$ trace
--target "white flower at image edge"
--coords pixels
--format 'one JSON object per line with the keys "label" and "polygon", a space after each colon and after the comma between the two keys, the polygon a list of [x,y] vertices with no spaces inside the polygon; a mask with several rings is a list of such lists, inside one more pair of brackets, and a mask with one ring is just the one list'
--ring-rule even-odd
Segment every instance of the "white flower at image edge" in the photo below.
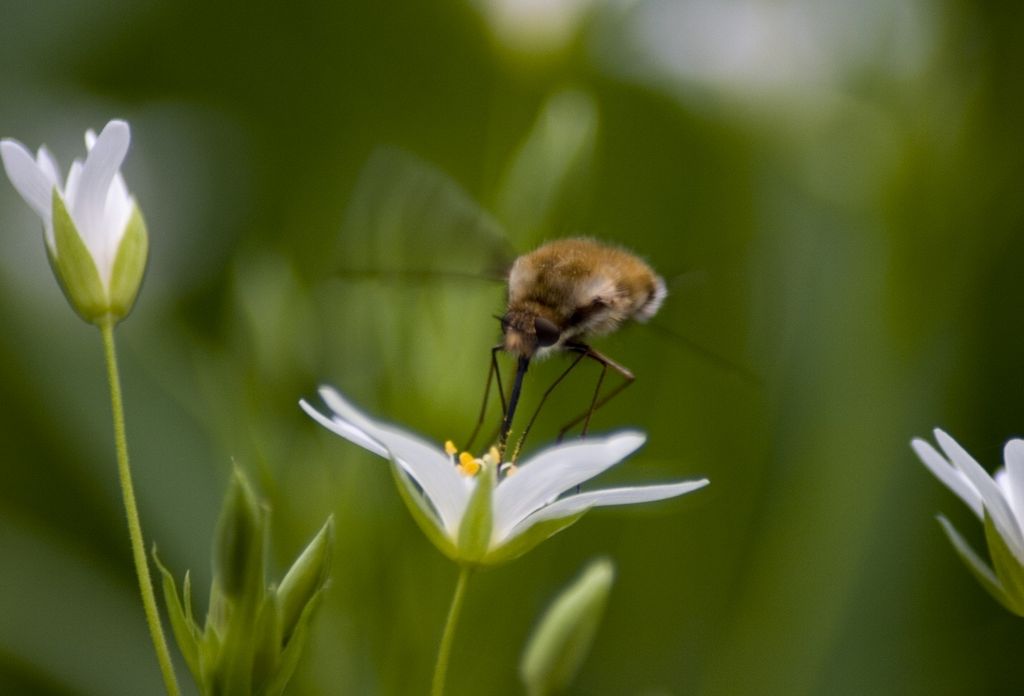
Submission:
{"label": "white flower at image edge", "polygon": [[1024,484],[1024,440],[1012,439],[1004,447],[1004,466],[992,476],[950,436],[937,428],[934,433],[942,454],[924,439],[913,439],[912,446],[919,458],[934,475],[962,500],[984,524],[991,566],[982,559],[945,517],[939,515],[939,521],[954,547],[982,585],[1005,606],[1016,614],[1024,616]]}
{"label": "white flower at image edge", "polygon": [[592,507],[650,502],[678,496],[709,484],[707,479],[646,486],[625,487],[564,494],[615,465],[640,447],[646,439],[642,433],[628,431],[605,437],[595,437],[549,447],[516,466],[514,474],[498,478],[497,463],[484,456],[482,471],[473,477],[462,474],[451,453],[399,428],[373,420],[356,409],[335,390],[324,386],[319,392],[331,415],[322,414],[305,401],[299,402],[304,410],[326,428],[371,452],[391,461],[401,494],[422,529],[442,552],[462,564],[491,565],[515,558],[572,523]]}
{"label": "white flower at image edge", "polygon": [[40,147],[35,157],[18,141],[11,139],[0,140],[0,153],[7,175],[15,189],[42,220],[47,251],[64,290],[75,309],[90,322],[108,315],[121,318],[130,311],[143,274],[148,247],[145,227],[136,203],[128,191],[120,170],[130,145],[130,127],[124,120],[110,120],[98,137],[90,130],[84,136],[88,153],[84,162],[74,159],[63,184],[57,161],[45,146]]}

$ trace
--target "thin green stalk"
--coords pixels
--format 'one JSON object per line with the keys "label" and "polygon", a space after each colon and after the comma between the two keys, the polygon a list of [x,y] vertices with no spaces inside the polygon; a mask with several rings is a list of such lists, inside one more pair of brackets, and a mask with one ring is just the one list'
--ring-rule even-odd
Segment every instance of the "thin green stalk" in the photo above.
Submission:
{"label": "thin green stalk", "polygon": [[471,571],[469,567],[463,566],[460,571],[438,652],[431,692],[432,696],[443,696],[450,654],[456,627],[464,600],[466,588]]}
{"label": "thin green stalk", "polygon": [[110,389],[119,477],[122,491],[135,567],[145,614],[152,640],[167,692],[171,696],[179,696],[180,692],[160,620],[151,580],[132,482],[128,454],[123,405],[113,331],[114,319],[108,318],[100,324]]}

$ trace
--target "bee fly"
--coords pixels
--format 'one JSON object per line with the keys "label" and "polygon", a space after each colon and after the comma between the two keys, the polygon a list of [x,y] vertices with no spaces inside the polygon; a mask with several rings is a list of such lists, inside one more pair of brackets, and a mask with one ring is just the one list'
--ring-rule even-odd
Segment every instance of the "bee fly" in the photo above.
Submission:
{"label": "bee fly", "polygon": [[[573,426],[583,420],[581,435],[586,434],[593,413],[634,381],[634,375],[628,369],[590,347],[586,341],[588,337],[609,334],[627,320],[645,321],[654,316],[667,294],[664,281],[641,259],[629,252],[588,238],[571,238],[550,242],[516,259],[508,275],[508,307],[501,320],[503,341],[491,349],[491,361],[480,417],[470,439],[471,446],[483,422],[492,379],[496,373],[503,414],[498,440],[499,451],[504,452],[521,391],[523,379],[531,362],[558,351],[568,351],[578,354],[575,359],[544,392],[534,413],[523,432],[511,459],[515,459],[544,402],[557,385],[586,357],[601,365],[601,372],[588,409],[561,429],[559,439]],[[516,374],[506,403],[498,368],[497,353],[503,350],[517,358]],[[605,375],[610,367],[626,380],[603,398],[599,398]]]}

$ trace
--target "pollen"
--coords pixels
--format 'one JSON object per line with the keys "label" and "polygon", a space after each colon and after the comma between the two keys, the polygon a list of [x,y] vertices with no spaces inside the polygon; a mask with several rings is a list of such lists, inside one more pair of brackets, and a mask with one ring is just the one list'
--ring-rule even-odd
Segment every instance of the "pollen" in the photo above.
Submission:
{"label": "pollen", "polygon": [[453,456],[457,453],[458,449],[452,440],[447,440],[444,444],[444,450],[449,456]]}
{"label": "pollen", "polygon": [[474,476],[481,470],[481,462],[477,459],[467,452],[462,452],[459,456],[459,462],[458,467],[461,473],[466,476]]}

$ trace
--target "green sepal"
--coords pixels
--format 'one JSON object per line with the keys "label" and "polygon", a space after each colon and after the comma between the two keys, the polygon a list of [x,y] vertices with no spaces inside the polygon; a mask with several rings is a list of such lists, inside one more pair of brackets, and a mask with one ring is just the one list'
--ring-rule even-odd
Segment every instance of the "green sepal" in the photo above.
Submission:
{"label": "green sepal", "polygon": [[1010,611],[1014,611],[998,578],[995,573],[988,565],[970,546],[967,542],[945,517],[939,515],[938,520],[958,555],[975,578],[989,594]]}
{"label": "green sepal", "polygon": [[119,245],[111,273],[109,297],[109,311],[114,318],[120,320],[129,314],[135,302],[145,272],[148,256],[148,235],[146,226],[138,206],[133,203],[132,212]]}
{"label": "green sepal", "polygon": [[502,564],[515,559],[531,550],[542,542],[573,524],[583,516],[587,510],[583,510],[568,516],[547,520],[535,524],[498,547],[492,550],[482,559],[481,564],[490,566]]}
{"label": "green sepal", "polygon": [[984,520],[985,535],[990,557],[1001,585],[1005,599],[1003,603],[1010,611],[1020,616],[1024,616],[1024,569],[1021,564],[996,528],[986,509]]}
{"label": "green sepal", "polygon": [[193,634],[197,642],[200,639],[201,631],[198,625],[195,621],[192,609],[191,580],[190,571],[186,570],[183,582],[183,600],[186,620],[188,625],[193,628]]}
{"label": "green sepal", "polygon": [[54,189],[52,196],[52,219],[55,248],[51,256],[51,262],[55,268],[58,279],[67,299],[78,314],[89,323],[99,324],[110,312],[110,303],[92,256],[79,233],[59,193]]}
{"label": "green sepal", "polygon": [[283,644],[281,606],[277,592],[272,588],[266,594],[260,608],[252,633],[252,639],[255,643],[253,650],[251,686],[253,693],[261,693],[263,686],[271,680],[278,668],[281,650]]}
{"label": "green sepal", "polygon": [[199,650],[199,671],[198,680],[200,684],[200,692],[205,695],[215,692],[214,683],[219,667],[223,632],[226,626],[228,618],[228,599],[223,595],[218,582],[214,581],[211,586],[210,600]]}
{"label": "green sepal", "polygon": [[260,693],[260,696],[279,696],[283,693],[297,666],[309,634],[309,626],[312,617],[322,599],[324,589],[320,589],[307,603],[300,616],[290,637],[280,654],[275,673]]}
{"label": "green sepal", "polygon": [[185,609],[179,598],[173,576],[160,560],[155,544],[152,549],[152,557],[162,577],[162,587],[167,612],[178,647],[191,673],[198,679],[200,673],[198,654],[200,630],[192,620],[190,602],[190,585],[187,573],[184,585]]}
{"label": "green sepal", "polygon": [[587,655],[601,621],[614,578],[614,566],[610,560],[603,558],[591,562],[576,581],[562,592],[545,612],[526,645],[519,667],[520,676],[530,696],[545,696],[562,692],[568,687]]}
{"label": "green sepal", "polygon": [[444,555],[455,561],[459,561],[457,550],[451,539],[445,534],[435,513],[428,508],[421,494],[414,486],[397,461],[392,458],[391,470],[401,497],[413,518],[426,536]]}
{"label": "green sepal", "polygon": [[213,629],[218,632],[218,636],[222,635],[227,625],[229,614],[229,600],[225,595],[219,582],[216,578],[212,581],[208,607],[204,625],[206,629]]}
{"label": "green sepal", "polygon": [[281,613],[282,642],[287,642],[306,606],[326,583],[330,573],[334,531],[334,519],[332,514],[289,569],[276,591]]}
{"label": "green sepal", "polygon": [[255,653],[262,637],[256,632],[261,609],[264,605],[265,592],[261,568],[257,580],[258,593],[253,590],[254,585],[247,585],[242,595],[227,598],[228,617],[226,627],[221,640],[219,657],[216,670],[217,685],[214,690],[214,694],[226,696],[251,696],[254,692]]}
{"label": "green sepal", "polygon": [[492,510],[493,492],[496,482],[496,466],[485,464],[475,477],[475,485],[468,502],[458,530],[458,553],[460,562],[476,565],[482,560],[487,553],[490,543],[493,527],[493,517]]}

